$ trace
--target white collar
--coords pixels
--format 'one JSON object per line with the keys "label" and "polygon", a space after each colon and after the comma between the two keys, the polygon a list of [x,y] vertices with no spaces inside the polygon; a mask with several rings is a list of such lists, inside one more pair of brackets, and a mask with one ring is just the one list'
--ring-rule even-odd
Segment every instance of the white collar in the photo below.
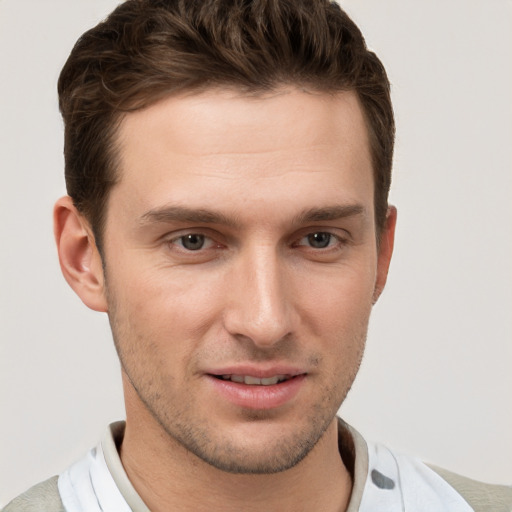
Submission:
{"label": "white collar", "polygon": [[[397,454],[379,444],[367,443],[357,431],[340,420],[339,425],[340,452],[353,475],[353,488],[347,512],[436,512],[472,512],[473,510],[461,496],[441,477],[418,459]],[[124,434],[125,422],[112,423],[100,445],[60,475],[58,483],[60,493],[66,512],[150,512],[128,479],[119,456],[118,450]]]}

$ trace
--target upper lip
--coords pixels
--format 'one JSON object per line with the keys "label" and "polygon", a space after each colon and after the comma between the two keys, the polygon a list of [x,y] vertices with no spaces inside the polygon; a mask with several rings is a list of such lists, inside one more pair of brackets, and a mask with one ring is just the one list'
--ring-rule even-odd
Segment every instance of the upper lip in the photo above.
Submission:
{"label": "upper lip", "polygon": [[302,375],[308,373],[303,369],[298,368],[295,366],[285,365],[259,366],[249,364],[245,365],[239,365],[229,366],[208,370],[204,373],[211,375],[219,376],[226,375],[235,375],[250,376],[262,379],[265,378],[270,378],[278,375],[295,376]]}

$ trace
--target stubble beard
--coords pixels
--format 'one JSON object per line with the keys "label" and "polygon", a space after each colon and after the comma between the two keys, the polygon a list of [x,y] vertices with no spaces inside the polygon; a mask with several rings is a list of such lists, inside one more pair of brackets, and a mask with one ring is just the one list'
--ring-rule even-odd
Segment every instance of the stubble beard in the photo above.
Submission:
{"label": "stubble beard", "polygon": [[[211,418],[207,416],[199,417],[193,409],[193,404],[185,404],[182,396],[175,399],[164,391],[172,388],[173,376],[167,376],[167,380],[155,371],[152,361],[144,359],[145,353],[134,348],[144,346],[144,336],[135,336],[130,346],[126,347],[120,340],[124,341],[134,337],[134,329],[129,327],[129,322],[119,322],[114,300],[109,300],[109,318],[115,345],[124,373],[140,401],[155,421],[168,437],[169,445],[185,451],[218,470],[234,474],[260,475],[273,474],[288,470],[300,463],[318,443],[334,419],[339,408],[349,392],[362,360],[366,338],[366,329],[360,332],[359,338],[350,341],[360,347],[354,359],[356,361],[349,374],[339,376],[344,381],[341,385],[332,379],[319,394],[322,398],[321,403],[314,404],[313,408],[301,422],[302,426],[295,425],[281,436],[260,444],[259,449],[251,450],[237,444],[211,422]],[[244,421],[257,422],[272,421],[272,411],[244,411]]]}
{"label": "stubble beard", "polygon": [[[176,442],[183,448],[214,468],[231,474],[262,475],[273,474],[288,470],[301,462],[313,449],[322,437],[334,418],[337,408],[333,411],[323,410],[319,404],[300,429],[291,429],[292,437],[288,431],[283,435],[261,443],[257,449],[235,444],[230,437],[219,431],[214,425],[210,425],[207,418],[201,423],[182,422],[180,418],[173,417],[172,422],[167,417],[166,410],[157,412],[151,405],[146,404],[153,416],[171,439]],[[257,424],[272,420],[271,415],[265,412],[253,412],[243,414],[244,421]]]}
{"label": "stubble beard", "polygon": [[[168,437],[171,446],[178,446],[214,468],[231,474],[262,475],[274,474],[288,470],[300,463],[315,447],[333,421],[339,408],[349,390],[348,388],[342,398],[334,400],[334,396],[324,402],[328,405],[317,404],[300,429],[293,428],[284,435],[261,444],[258,450],[248,449],[244,446],[239,446],[210,423],[208,417],[198,418],[191,413],[191,408],[170,411],[171,407],[158,399],[157,394],[146,388],[142,391],[134,383],[123,362],[121,362],[128,379],[144,406]],[[266,412],[249,412],[244,415],[244,420],[256,423],[271,420]],[[192,417],[196,421],[189,421]],[[329,405],[334,403],[339,405]]]}

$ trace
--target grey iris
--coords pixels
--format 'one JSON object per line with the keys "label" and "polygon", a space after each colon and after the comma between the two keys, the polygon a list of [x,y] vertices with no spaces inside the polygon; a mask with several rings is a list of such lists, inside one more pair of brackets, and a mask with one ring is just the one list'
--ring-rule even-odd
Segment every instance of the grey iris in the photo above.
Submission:
{"label": "grey iris", "polygon": [[326,232],[319,232],[308,235],[308,241],[311,247],[318,248],[324,248],[328,246],[330,242],[331,238],[331,234]]}
{"label": "grey iris", "polygon": [[191,234],[181,237],[183,247],[187,249],[192,251],[199,250],[203,247],[205,240],[204,235],[198,234]]}

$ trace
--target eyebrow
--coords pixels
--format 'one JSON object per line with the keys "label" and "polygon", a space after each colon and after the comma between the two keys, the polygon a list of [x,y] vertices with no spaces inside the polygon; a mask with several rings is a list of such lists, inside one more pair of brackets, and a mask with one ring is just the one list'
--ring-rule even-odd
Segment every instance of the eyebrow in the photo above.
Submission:
{"label": "eyebrow", "polygon": [[[222,213],[206,209],[196,209],[179,206],[167,206],[150,210],[142,215],[140,219],[142,225],[156,223],[188,222],[202,224],[216,224],[225,225],[231,227],[238,227],[241,223],[235,218],[229,217]],[[294,217],[293,224],[299,225],[311,222],[331,221],[365,214],[366,210],[361,204],[347,204],[345,205],[335,205],[304,210]]]}
{"label": "eyebrow", "polygon": [[222,213],[204,209],[195,209],[179,206],[169,206],[151,210],[143,214],[140,219],[142,224],[157,223],[188,222],[204,224],[220,224],[235,227],[239,224],[236,220],[228,217]]}
{"label": "eyebrow", "polygon": [[299,224],[304,224],[310,222],[315,222],[339,220],[343,218],[356,216],[365,214],[366,210],[363,205],[355,203],[357,204],[336,205],[318,208],[313,208],[305,210],[295,217],[294,223]]}

